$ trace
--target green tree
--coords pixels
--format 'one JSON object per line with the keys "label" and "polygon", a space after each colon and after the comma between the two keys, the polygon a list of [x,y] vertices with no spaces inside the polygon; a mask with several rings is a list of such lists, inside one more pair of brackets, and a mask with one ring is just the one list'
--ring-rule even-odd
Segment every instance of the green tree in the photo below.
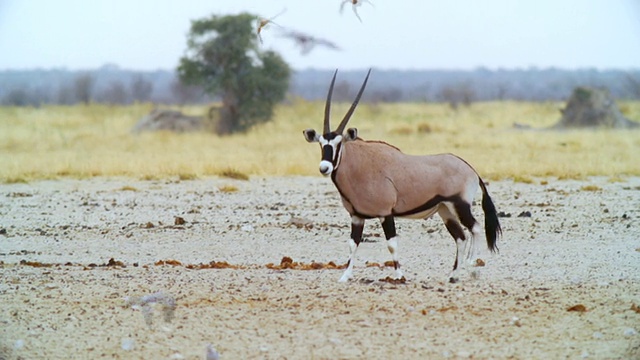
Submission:
{"label": "green tree", "polygon": [[223,134],[246,131],[255,124],[269,121],[273,114],[274,105],[283,100],[287,92],[291,71],[287,63],[274,51],[263,51],[259,49],[257,38],[252,26],[257,16],[245,13],[229,16],[216,16],[192,21],[187,43],[187,52],[181,59],[177,70],[180,80],[187,84],[202,86],[210,95],[221,98],[222,102],[216,127],[216,133]]}

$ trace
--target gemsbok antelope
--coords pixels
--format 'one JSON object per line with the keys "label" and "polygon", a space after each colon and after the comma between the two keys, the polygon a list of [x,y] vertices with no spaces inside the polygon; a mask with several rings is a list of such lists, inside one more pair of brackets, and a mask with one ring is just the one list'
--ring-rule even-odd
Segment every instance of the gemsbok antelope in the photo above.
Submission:
{"label": "gemsbok antelope", "polygon": [[[452,154],[443,154],[420,156],[403,154],[397,147],[384,142],[360,139],[356,128],[344,129],[359,102],[367,83],[371,70],[367,74],[355,100],[336,129],[332,132],[330,124],[331,98],[337,73],[337,69],[330,84],[325,107],[323,132],[319,135],[313,128],[302,131],[307,142],[319,142],[321,149],[320,173],[331,178],[339,193],[344,207],[351,216],[351,233],[349,241],[350,253],[346,269],[340,279],[341,283],[353,277],[354,256],[361,241],[365,219],[380,219],[398,279],[403,276],[398,259],[398,243],[394,217],[403,217],[417,219],[427,219],[437,212],[456,243],[456,256],[449,282],[457,282],[462,259],[466,254],[467,260],[473,261],[478,249],[476,239],[481,238],[481,229],[471,211],[472,202],[479,186],[483,194],[482,206],[485,216],[485,234],[489,250],[494,253],[497,249],[497,240],[501,230],[495,207],[482,180],[474,169],[464,160]],[[472,233],[468,242],[461,224]]]}

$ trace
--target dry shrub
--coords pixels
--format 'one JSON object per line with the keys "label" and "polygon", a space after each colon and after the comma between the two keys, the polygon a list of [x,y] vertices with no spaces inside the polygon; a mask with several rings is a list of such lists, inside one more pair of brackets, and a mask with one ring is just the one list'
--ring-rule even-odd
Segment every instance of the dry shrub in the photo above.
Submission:
{"label": "dry shrub", "polygon": [[198,176],[196,174],[190,173],[179,173],[178,176],[179,180],[183,181],[187,181],[194,180],[198,179]]}
{"label": "dry shrub", "polygon": [[429,133],[433,132],[434,130],[432,126],[428,123],[421,123],[417,125],[417,132],[422,134]]}
{"label": "dry shrub", "polygon": [[607,181],[610,183],[623,183],[627,181],[627,180],[619,176],[610,176]]}
{"label": "dry shrub", "polygon": [[218,188],[219,190],[220,191],[224,193],[229,193],[236,192],[239,190],[236,186],[230,185],[223,185]]}
{"label": "dry shrub", "polygon": [[23,177],[17,176],[15,177],[10,177],[5,179],[4,182],[4,183],[9,184],[24,184],[28,183],[27,179]]}
{"label": "dry shrub", "polygon": [[587,178],[583,175],[578,173],[566,173],[558,176],[558,180],[584,180]]}
{"label": "dry shrub", "polygon": [[513,181],[517,183],[520,183],[531,184],[535,181],[530,177],[525,175],[517,175],[519,176],[514,176]]}
{"label": "dry shrub", "polygon": [[218,175],[222,177],[238,180],[249,180],[249,176],[246,174],[234,169],[228,168],[219,172]]}

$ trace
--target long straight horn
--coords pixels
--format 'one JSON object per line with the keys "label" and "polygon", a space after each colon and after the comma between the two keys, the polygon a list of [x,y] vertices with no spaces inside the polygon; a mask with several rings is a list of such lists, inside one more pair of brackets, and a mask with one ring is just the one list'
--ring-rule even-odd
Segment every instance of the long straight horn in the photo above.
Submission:
{"label": "long straight horn", "polygon": [[357,95],[355,100],[339,125],[336,131],[338,134],[342,134],[346,126],[356,107],[357,106],[362,95],[368,80],[369,76],[371,72],[370,68],[365,79]]}
{"label": "long straight horn", "polygon": [[332,94],[336,77],[338,70],[337,68],[333,76],[328,93],[325,108],[324,121],[324,125],[323,134],[327,134],[327,133],[331,132],[330,125],[330,111]]}

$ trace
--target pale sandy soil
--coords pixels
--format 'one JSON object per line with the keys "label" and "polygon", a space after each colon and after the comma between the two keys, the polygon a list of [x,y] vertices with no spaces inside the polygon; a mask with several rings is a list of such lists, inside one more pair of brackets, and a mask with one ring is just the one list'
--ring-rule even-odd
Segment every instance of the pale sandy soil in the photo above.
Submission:
{"label": "pale sandy soil", "polygon": [[[465,358],[483,359],[640,358],[640,313],[633,309],[640,304],[640,177],[612,183],[605,178],[530,184],[493,181],[488,188],[499,210],[512,216],[501,218],[504,231],[499,254],[484,254],[485,265],[476,279],[467,274],[455,285],[447,282],[455,247],[440,220],[397,220],[401,259],[407,280],[406,285],[379,281],[393,274],[392,268],[366,267],[365,262],[383,263],[390,259],[378,221],[367,222],[364,242],[357,255],[354,281],[338,284],[341,269],[276,270],[265,267],[270,263],[278,264],[285,255],[300,263],[344,263],[348,254],[349,219],[329,179],[318,177],[289,177],[241,181],[217,178],[178,182],[139,181],[127,179],[62,180],[0,186],[0,359],[204,359],[206,344],[212,344],[224,359],[411,359]],[[148,295],[159,292],[176,300],[172,321],[164,322],[161,306],[151,306],[151,327],[145,322],[144,307],[127,305],[123,298]],[[222,260],[241,269],[189,269],[190,265]],[[292,216],[308,221],[299,228],[289,223]],[[224,193],[218,188],[225,185],[237,186],[238,192]],[[177,260],[182,265],[153,265],[160,260]],[[579,304],[587,311],[567,311]],[[184,218],[185,224],[175,225],[175,217]],[[478,205],[473,211],[482,219]],[[530,217],[517,217],[528,210]]]}

